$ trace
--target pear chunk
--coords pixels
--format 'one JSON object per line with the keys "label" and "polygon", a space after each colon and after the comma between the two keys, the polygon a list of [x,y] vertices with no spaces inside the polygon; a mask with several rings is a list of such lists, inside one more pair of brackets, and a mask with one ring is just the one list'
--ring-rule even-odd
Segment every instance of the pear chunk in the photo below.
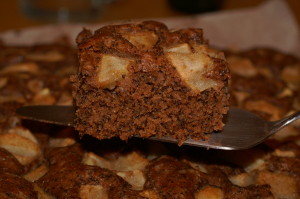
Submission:
{"label": "pear chunk", "polygon": [[192,53],[190,46],[186,43],[182,43],[184,44],[181,44],[167,48],[166,47],[165,52],[181,53]]}
{"label": "pear chunk", "polygon": [[211,79],[205,77],[205,73],[211,70],[213,70],[213,61],[211,57],[210,57],[206,54],[200,52],[194,53],[188,53],[168,52],[167,55],[168,60],[170,61],[173,66],[175,66],[180,75],[185,82],[194,90],[202,91],[212,87],[218,86],[218,82],[215,81]]}
{"label": "pear chunk", "polygon": [[116,84],[117,81],[121,80],[124,76],[128,74],[128,67],[132,62],[133,60],[112,55],[105,54],[101,56],[101,60],[99,64],[98,65],[98,82],[101,88],[114,88]]}
{"label": "pear chunk", "polygon": [[135,33],[125,34],[122,36],[135,46],[139,48],[143,48],[148,49],[152,48],[156,43],[158,40],[158,36],[153,32],[137,32],[139,33]]}

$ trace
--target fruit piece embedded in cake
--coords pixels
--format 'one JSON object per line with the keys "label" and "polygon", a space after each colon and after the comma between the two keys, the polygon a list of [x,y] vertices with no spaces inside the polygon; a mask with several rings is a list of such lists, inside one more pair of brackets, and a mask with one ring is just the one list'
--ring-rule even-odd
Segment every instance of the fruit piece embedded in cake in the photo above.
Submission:
{"label": "fruit piece embedded in cake", "polygon": [[188,138],[197,139],[203,139],[206,133],[221,130],[223,126],[223,116],[227,113],[229,104],[228,84],[229,72],[223,53],[208,47],[207,41],[203,37],[202,29],[192,29],[170,30],[163,24],[158,22],[148,21],[143,23],[106,26],[97,30],[93,33],[88,30],[84,30],[78,35],[77,40],[79,51],[79,60],[80,64],[78,74],[72,78],[74,88],[73,94],[76,111],[75,128],[82,134],[88,134],[99,139],[118,137],[125,140],[132,136],[148,137],[153,136],[171,136],[181,143]]}

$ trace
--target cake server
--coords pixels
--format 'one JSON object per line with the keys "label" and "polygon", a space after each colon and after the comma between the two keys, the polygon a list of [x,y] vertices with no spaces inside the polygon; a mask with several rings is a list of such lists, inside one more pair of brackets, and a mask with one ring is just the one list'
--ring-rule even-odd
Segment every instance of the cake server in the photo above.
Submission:
{"label": "cake server", "polygon": [[[207,133],[207,139],[203,140],[197,140],[197,141],[190,139],[186,141],[182,144],[187,145],[217,149],[228,150],[238,150],[247,149],[256,146],[281,129],[300,118],[300,111],[280,120],[271,122],[262,119],[248,111],[231,107],[225,118],[225,125],[222,132],[217,132]],[[21,118],[54,124],[72,127],[75,113],[74,107],[70,106],[25,106],[17,109],[17,114],[21,116]],[[156,137],[150,137],[150,139],[167,142],[178,143],[175,139],[168,137],[164,137],[160,138]]]}

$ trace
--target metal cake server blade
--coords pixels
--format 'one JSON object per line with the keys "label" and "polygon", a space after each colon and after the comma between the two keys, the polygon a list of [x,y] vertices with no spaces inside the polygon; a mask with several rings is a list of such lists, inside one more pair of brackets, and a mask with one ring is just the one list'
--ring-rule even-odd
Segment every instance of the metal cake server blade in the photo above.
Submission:
{"label": "metal cake server blade", "polygon": [[75,110],[73,106],[66,106],[46,105],[39,105],[35,106],[25,106],[17,109],[16,112],[21,118],[31,120],[47,123],[59,125],[72,127],[73,126],[73,122],[75,115]]}
{"label": "metal cake server blade", "polygon": [[[228,150],[239,150],[251,148],[261,143],[269,137],[284,127],[300,118],[300,111],[280,120],[274,122],[270,122],[262,119],[250,112],[237,108],[231,107],[228,114],[226,116],[224,129],[220,132],[207,133],[207,139],[203,140],[198,140],[196,141],[192,139],[187,140],[182,144],[187,145],[217,149]],[[21,118],[43,122],[72,127],[75,113],[74,107],[70,106],[54,106],[25,106],[17,109],[17,114],[21,116]],[[160,138],[154,137],[150,137],[150,139],[166,142],[178,143],[176,139],[169,137],[164,137]]]}

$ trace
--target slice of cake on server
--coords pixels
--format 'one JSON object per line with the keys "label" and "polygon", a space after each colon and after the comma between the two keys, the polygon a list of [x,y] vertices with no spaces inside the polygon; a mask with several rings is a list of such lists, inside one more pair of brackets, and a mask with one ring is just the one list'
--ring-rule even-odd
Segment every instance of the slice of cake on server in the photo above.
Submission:
{"label": "slice of cake on server", "polygon": [[221,130],[224,125],[222,120],[229,108],[228,81],[230,77],[226,61],[222,52],[209,48],[208,43],[203,37],[202,29],[192,29],[170,30],[162,23],[151,21],[141,22],[143,23],[105,26],[93,32],[84,29],[78,36],[77,41],[79,52],[79,67],[78,74],[72,77],[74,89],[73,94],[76,111],[75,127],[81,135],[88,134],[99,139],[118,137],[125,140],[132,136],[148,137],[153,136],[170,136],[178,140],[179,145],[188,138],[197,139],[205,139],[205,133]]}

